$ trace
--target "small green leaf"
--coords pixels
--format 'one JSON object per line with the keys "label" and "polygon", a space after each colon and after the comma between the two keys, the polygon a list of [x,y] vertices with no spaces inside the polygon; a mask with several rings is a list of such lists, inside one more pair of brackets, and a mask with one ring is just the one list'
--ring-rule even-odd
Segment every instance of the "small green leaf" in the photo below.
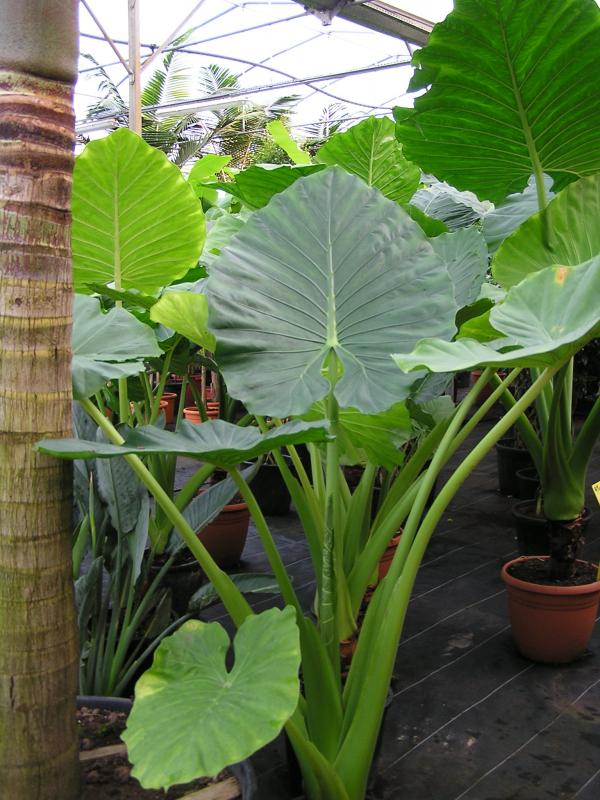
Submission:
{"label": "small green leaf", "polygon": [[215,337],[207,330],[208,318],[208,304],[206,295],[190,291],[182,292],[173,291],[164,294],[152,308],[149,314],[152,320],[165,326],[184,336],[196,344],[213,352],[216,346]]}
{"label": "small green leaf", "polygon": [[293,184],[296,180],[324,169],[324,165],[315,164],[309,165],[268,167],[254,166],[236,174],[235,181],[212,184],[216,187],[238,198],[250,209],[258,209],[266,206],[275,195],[283,191]]}
{"label": "small green leaf", "polygon": [[268,132],[274,141],[288,156],[294,164],[301,165],[308,165],[312,163],[310,155],[301,149],[291,136],[281,119],[277,119],[268,123],[266,127]]}
{"label": "small green leaf", "polygon": [[229,671],[224,662],[231,643],[226,632],[219,623],[187,622],[173,635],[163,640],[156,652],[152,668],[136,684],[134,704],[123,736],[133,768],[132,773],[145,788],[164,788],[200,777],[217,775],[223,768],[244,759],[275,738],[296,708],[299,692],[298,671],[300,663],[299,639],[294,610],[290,607],[283,610],[273,609],[247,618],[240,627],[234,640],[235,662]]}

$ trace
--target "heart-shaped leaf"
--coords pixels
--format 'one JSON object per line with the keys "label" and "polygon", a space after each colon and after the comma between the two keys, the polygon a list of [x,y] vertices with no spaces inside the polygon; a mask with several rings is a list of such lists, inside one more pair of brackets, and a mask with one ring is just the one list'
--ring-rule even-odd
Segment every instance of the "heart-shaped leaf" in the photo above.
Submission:
{"label": "heart-shaped leaf", "polygon": [[183,276],[197,263],[204,238],[204,220],[202,210],[191,188],[182,176],[180,170],[159,150],[150,146],[128,129],[120,128],[105,138],[90,142],[76,161],[73,182],[72,210],[73,214],[72,237],[74,283],[78,291],[86,292],[88,284],[115,282],[117,288],[134,288],[144,292],[151,292]]}
{"label": "heart-shaped leaf", "polygon": [[568,360],[585,342],[600,334],[600,306],[596,300],[600,295],[600,255],[590,261],[575,267],[550,267],[533,274],[509,291],[504,302],[492,309],[489,315],[489,325],[505,336],[486,345],[471,339],[460,339],[454,342],[426,339],[419,343],[411,354],[394,355],[394,360],[403,371],[425,368],[435,372],[462,371],[478,366],[548,366]]}
{"label": "heart-shaped leaf", "polygon": [[298,671],[300,663],[299,637],[293,608],[273,609],[249,617],[241,625],[234,640],[235,662],[230,670],[224,662],[231,643],[225,629],[217,623],[187,622],[173,635],[163,640],[156,652],[153,665],[136,684],[135,701],[123,736],[133,768],[132,773],[145,788],[164,788],[200,777],[217,775],[223,768],[244,759],[275,738],[296,708],[299,691]]}
{"label": "heart-shaped leaf", "polygon": [[493,205],[486,201],[481,201],[471,191],[460,192],[445,182],[438,181],[430,176],[424,176],[423,180],[427,185],[416,192],[412,198],[410,205],[414,206],[432,218],[442,222],[452,231],[469,226],[480,219],[492,209]]}
{"label": "heart-shaped leaf", "polygon": [[547,217],[549,236],[547,244],[542,235],[540,214],[535,214],[519,227],[504,243],[498,251],[493,261],[493,276],[502,285],[507,288],[519,282],[527,275],[554,264],[574,266],[596,256],[600,251],[600,174],[573,183],[557,195],[544,212]]}
{"label": "heart-shaped leaf", "polygon": [[71,439],[44,440],[35,445],[38,451],[68,459],[85,458],[112,458],[130,453],[141,455],[152,453],[171,453],[193,457],[209,463],[225,467],[231,467],[264,454],[275,448],[309,442],[322,442],[328,439],[328,423],[323,421],[313,422],[292,421],[261,434],[255,427],[242,428],[222,420],[215,420],[197,425],[183,420],[176,432],[169,432],[150,425],[125,431],[126,442],[122,445]]}
{"label": "heart-shaped leaf", "polygon": [[408,203],[419,186],[421,172],[418,166],[408,161],[402,154],[402,148],[395,136],[395,126],[393,121],[386,117],[380,118],[370,117],[345,131],[334,135],[317,151],[317,160],[328,165],[339,165],[347,171],[360,177],[367,185],[378,189],[388,198],[399,203]]}
{"label": "heart-shaped leaf", "polygon": [[454,11],[432,30],[427,46],[414,54],[415,71],[410,89],[427,91],[415,100],[415,112],[397,123],[397,132],[406,156],[427,171],[461,189],[470,189],[480,197],[499,203],[509,194],[523,190],[531,174],[550,174],[557,190],[574,180],[600,171],[600,140],[597,121],[600,114],[600,98],[594,77],[600,58],[600,10],[593,0],[455,0]]}
{"label": "heart-shaped leaf", "polygon": [[377,413],[407,397],[414,380],[397,372],[389,355],[392,351],[411,346],[434,329],[441,338],[453,336],[456,305],[449,274],[420,229],[400,207],[343,170],[335,167],[301,180],[254,215],[213,264],[207,287],[209,298],[209,326],[217,338],[217,358],[232,396],[242,399],[251,412],[283,417],[303,413],[329,392],[329,381],[320,373],[327,357],[334,351],[344,369],[334,389],[340,407],[353,407],[364,413]]}

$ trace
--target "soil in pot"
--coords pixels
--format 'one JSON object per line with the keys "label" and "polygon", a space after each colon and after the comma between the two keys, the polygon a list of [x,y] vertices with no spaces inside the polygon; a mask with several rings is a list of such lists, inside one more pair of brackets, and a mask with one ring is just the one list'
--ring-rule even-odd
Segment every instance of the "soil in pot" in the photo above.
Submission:
{"label": "soil in pot", "polygon": [[[519,553],[524,556],[535,555],[548,555],[550,550],[548,519],[536,513],[536,499],[532,500],[522,500],[514,504],[511,510],[515,523]],[[582,525],[582,534],[584,534],[592,514],[586,507],[583,512]]]}
{"label": "soil in pot", "polygon": [[528,450],[516,447],[515,448],[514,439],[506,437],[496,444],[496,449],[498,469],[499,489],[500,493],[504,495],[510,495],[518,497],[519,487],[517,476],[517,472],[522,469],[533,466],[532,460]]}
{"label": "soil in pot", "polygon": [[[205,800],[210,800],[211,796],[220,800],[233,800],[241,797],[245,799],[253,797],[253,792],[242,791],[237,778],[228,769],[214,779],[201,778],[190,783],[174,786],[167,791],[142,788],[136,779],[131,777],[125,746],[119,737],[125,728],[128,711],[117,711],[87,706],[81,706],[76,713],[80,737],[80,754],[82,781],[82,800],[182,800],[191,794],[194,798],[200,790],[206,790]],[[210,787],[214,788],[214,793],[208,794]],[[98,752],[98,748],[103,748],[104,753]]]}
{"label": "soil in pot", "polygon": [[581,561],[576,562],[575,577],[569,581],[551,582],[548,576],[548,557],[526,557],[511,561],[503,567],[501,575],[507,587],[508,603],[513,635],[518,648],[524,656],[534,661],[544,663],[569,663],[584,654],[592,634],[600,598],[600,582],[597,578],[597,566]]}

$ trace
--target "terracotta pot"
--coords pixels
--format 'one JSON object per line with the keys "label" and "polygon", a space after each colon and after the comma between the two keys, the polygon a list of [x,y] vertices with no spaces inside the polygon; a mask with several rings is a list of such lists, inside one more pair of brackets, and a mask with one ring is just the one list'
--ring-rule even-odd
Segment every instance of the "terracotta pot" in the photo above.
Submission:
{"label": "terracotta pot", "polygon": [[392,538],[379,562],[378,573],[378,580],[381,581],[388,573],[401,537],[401,531]]}
{"label": "terracotta pot", "polygon": [[217,518],[197,534],[200,539],[220,567],[225,568],[234,567],[238,565],[241,559],[247,536],[250,518],[250,514],[246,503],[239,502],[226,505]]}
{"label": "terracotta pot", "polygon": [[[475,401],[477,405],[481,405],[485,400],[489,398],[493,391],[493,386],[489,383],[482,388]],[[474,370],[470,372],[470,386],[473,387],[482,374],[482,370]]]}
{"label": "terracotta pot", "polygon": [[[176,406],[178,395],[173,392],[164,392],[161,399],[161,408],[164,408],[166,424],[173,424],[175,420]],[[166,404],[163,406],[163,402]]]}
{"label": "terracotta pot", "polygon": [[534,661],[544,663],[569,663],[584,653],[592,635],[600,598],[600,581],[578,586],[561,586],[533,584],[514,577],[507,572],[513,564],[536,557],[525,557],[513,560],[504,565],[501,575],[507,589],[509,611],[514,639],[520,652],[526,657]]}
{"label": "terracotta pot", "polygon": [[[190,407],[185,407],[183,413],[186,420],[191,422],[194,424],[202,424],[202,419],[200,413],[195,406],[188,406]],[[207,409],[207,416],[209,420],[214,419],[218,419],[218,411],[212,410]]]}

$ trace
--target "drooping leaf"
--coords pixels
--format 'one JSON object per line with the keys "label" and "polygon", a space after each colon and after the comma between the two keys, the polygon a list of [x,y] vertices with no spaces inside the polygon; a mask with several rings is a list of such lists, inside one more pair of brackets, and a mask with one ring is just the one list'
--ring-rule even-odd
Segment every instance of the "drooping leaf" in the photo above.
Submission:
{"label": "drooping leaf", "polygon": [[394,359],[402,371],[425,368],[435,372],[460,371],[479,366],[546,366],[563,362],[570,357],[586,342],[600,333],[600,306],[596,300],[600,295],[600,255],[593,259],[575,267],[549,267],[532,274],[508,292],[505,301],[492,309],[489,315],[489,325],[504,336],[486,345],[472,339],[460,339],[454,342],[448,342],[437,339],[426,339],[420,342],[411,354],[395,354]]}
{"label": "drooping leaf", "polygon": [[99,299],[76,294],[74,307],[72,376],[74,394],[77,399],[84,399],[99,391],[108,380],[137,374],[144,370],[143,358],[155,357],[162,354],[152,329],[140,322],[130,313],[122,308],[115,307],[105,314],[101,311]]}
{"label": "drooping leaf", "polygon": [[415,113],[396,125],[406,156],[429,172],[461,189],[467,189],[498,204],[509,194],[523,190],[532,172],[544,172],[553,177],[557,191],[575,179],[600,171],[600,139],[597,132],[597,120],[600,113],[600,94],[595,91],[595,73],[600,57],[600,10],[594,0],[545,0],[456,0],[454,11],[432,31],[427,46],[414,54],[415,71],[410,89],[427,91],[415,100]]}
{"label": "drooping leaf", "polygon": [[310,155],[305,151],[303,151],[293,139],[281,119],[277,119],[267,123],[266,128],[273,140],[288,156],[294,164],[301,165],[308,165],[312,163]]}
{"label": "drooping leaf", "polygon": [[[242,760],[275,738],[296,707],[299,692],[298,671],[300,660],[299,640],[294,610],[288,607],[282,611],[274,609],[247,618],[240,627],[234,641],[235,661],[231,669],[226,669],[225,658],[230,645],[228,634],[219,623],[187,622],[174,634],[163,641],[157,650],[152,668],[136,684],[135,701],[123,736],[133,768],[132,773],[145,788],[164,788],[202,776],[215,776],[225,767]],[[200,736],[190,735],[191,730],[199,730]]]}
{"label": "drooping leaf", "polygon": [[469,228],[450,233],[441,235],[431,240],[431,244],[434,250],[442,260],[448,270],[453,283],[456,302],[459,309],[472,303],[478,298],[488,267],[488,256],[485,242],[481,234],[474,228]]}
{"label": "drooping leaf", "polygon": [[232,158],[230,155],[226,155],[206,154],[196,161],[189,173],[188,178],[188,182],[193,185],[197,183],[204,183],[212,179],[228,165]]}
{"label": "drooping leaf", "polygon": [[469,191],[461,192],[447,183],[439,181],[431,176],[424,176],[425,187],[418,190],[411,199],[410,205],[415,207],[430,217],[442,222],[452,231],[467,227],[478,221],[493,209],[493,205],[487,201],[480,201],[476,195]]}
{"label": "drooping leaf", "polygon": [[189,339],[196,344],[207,349],[212,352],[215,348],[215,338],[207,329],[208,317],[208,305],[206,295],[190,291],[184,292],[166,292],[151,309],[150,316],[153,321],[160,323]]}
{"label": "drooping leaf", "polygon": [[493,276],[503,286],[507,288],[521,281],[526,275],[554,264],[574,266],[596,256],[600,251],[600,174],[573,183],[557,195],[546,210],[550,238],[546,245],[542,235],[540,214],[535,214],[524,223],[504,243],[496,254],[493,263]]}
{"label": "drooping leaf", "polygon": [[[532,176],[523,192],[509,195],[506,200],[483,218],[482,232],[487,243],[490,254],[495,253],[504,240],[527,219],[539,211],[539,207],[535,181]],[[552,186],[552,179],[546,175],[543,180],[549,200],[555,195],[551,190]]]}
{"label": "drooping leaf", "polygon": [[[241,593],[279,593],[279,588],[275,576],[271,574],[259,573],[242,573],[228,575]],[[212,583],[209,582],[198,589],[191,598],[188,605],[188,613],[197,614],[204,609],[217,602],[219,602],[220,598]]]}
{"label": "drooping leaf", "polygon": [[419,227],[396,205],[355,177],[336,167],[297,182],[262,211],[257,211],[213,265],[207,288],[209,299],[209,326],[217,338],[217,358],[232,396],[242,399],[249,411],[281,417],[304,413],[328,392],[329,384],[320,372],[327,356],[334,351],[344,369],[334,391],[341,407],[352,407],[369,414],[384,410],[406,397],[414,380],[397,372],[388,354],[399,347],[409,347],[433,329],[450,338],[454,331],[455,302],[449,275]]}
{"label": "drooping leaf", "polygon": [[147,491],[144,491],[141,501],[140,509],[135,528],[127,537],[127,545],[129,554],[132,564],[132,573],[131,578],[133,584],[141,573],[144,556],[148,542],[150,521],[150,503]]}
{"label": "drooping leaf", "polygon": [[214,186],[235,196],[251,209],[258,209],[266,206],[275,195],[285,190],[300,178],[323,170],[326,166],[318,164],[312,165],[264,167],[254,165],[247,169],[236,174],[235,181],[223,183],[215,183]]}
{"label": "drooping leaf", "polygon": [[[401,402],[396,404],[386,411],[375,414],[363,414],[355,409],[349,408],[339,409],[339,425],[341,437],[340,447],[346,463],[352,463],[351,453],[355,449],[362,451],[373,464],[382,466],[390,470],[403,461],[403,455],[399,447],[410,438],[412,430],[410,416],[405,404]],[[318,401],[302,418],[308,420],[327,419],[325,401]]]}
{"label": "drooping leaf", "polygon": [[204,237],[204,221],[201,208],[192,190],[175,165],[159,150],[150,146],[128,129],[120,128],[105,138],[90,142],[77,160],[74,173],[72,206],[73,212],[72,242],[74,282],[79,291],[85,292],[88,284],[95,283],[106,284],[114,281],[121,288],[151,292],[183,276],[197,263]]}
{"label": "drooping leaf", "polygon": [[421,228],[428,238],[438,236],[443,233],[447,233],[449,230],[448,226],[442,221],[426,214],[417,207],[411,203],[402,206],[406,212]]}
{"label": "drooping leaf", "polygon": [[368,185],[378,189],[388,198],[399,203],[408,203],[419,186],[421,172],[418,166],[410,162],[404,157],[401,146],[396,139],[394,122],[388,118],[370,117],[345,131],[334,135],[317,152],[317,160],[328,165],[339,165],[349,172],[358,176]]}
{"label": "drooping leaf", "polygon": [[112,458],[129,453],[141,455],[151,453],[170,453],[185,455],[224,467],[229,467],[262,455],[275,448],[309,442],[327,441],[328,435],[327,422],[304,422],[295,420],[262,434],[254,427],[242,428],[222,420],[214,420],[197,425],[186,421],[182,422],[176,433],[158,429],[154,426],[145,426],[125,431],[126,442],[122,445],[116,445],[71,439],[43,440],[35,446],[39,451],[67,459],[82,458]]}

